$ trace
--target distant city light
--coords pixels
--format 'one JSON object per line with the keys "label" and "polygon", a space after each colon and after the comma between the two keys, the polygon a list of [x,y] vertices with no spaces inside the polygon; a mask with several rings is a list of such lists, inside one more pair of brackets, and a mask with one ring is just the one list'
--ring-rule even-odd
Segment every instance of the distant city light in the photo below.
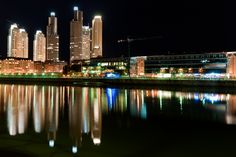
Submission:
{"label": "distant city light", "polygon": [[43,32],[41,30],[37,30],[36,33],[37,34],[39,34]]}
{"label": "distant city light", "polygon": [[25,29],[20,29],[20,32],[25,32]]}
{"label": "distant city light", "polygon": [[10,29],[12,30],[13,29],[18,27],[16,23],[15,23],[13,24],[12,24]]}
{"label": "distant city light", "polygon": [[55,12],[51,12],[50,15],[52,16],[56,16]]}
{"label": "distant city light", "polygon": [[103,17],[101,15],[97,15],[93,18],[97,19],[101,19]]}
{"label": "distant city light", "polygon": [[74,6],[74,11],[78,11],[79,10],[78,6]]}

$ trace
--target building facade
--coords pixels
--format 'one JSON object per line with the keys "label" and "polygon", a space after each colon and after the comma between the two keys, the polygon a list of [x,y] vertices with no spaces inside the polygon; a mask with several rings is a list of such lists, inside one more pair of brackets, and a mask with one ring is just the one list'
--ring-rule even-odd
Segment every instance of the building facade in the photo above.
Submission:
{"label": "building facade", "polygon": [[57,29],[57,18],[54,12],[51,12],[50,17],[48,19],[47,34],[47,38],[46,43],[47,53],[46,60],[53,61],[59,61],[59,37]]}
{"label": "building facade", "polygon": [[83,28],[82,34],[83,32],[82,41],[82,58],[80,59],[85,60],[86,60],[90,59],[91,49],[91,40],[90,36],[91,38],[90,30],[89,26],[83,26],[82,30]]}
{"label": "building facade", "polygon": [[82,40],[83,32],[82,28],[83,24],[83,12],[81,11],[79,11],[78,7],[74,7],[74,17],[70,24],[70,62],[73,62],[75,60],[81,60],[83,59],[82,46]]}
{"label": "building facade", "polygon": [[10,28],[8,38],[8,51],[7,55],[8,57],[23,58],[28,58],[28,33],[23,29],[18,28],[17,24],[12,24]]}
{"label": "building facade", "polygon": [[236,52],[228,52],[227,55],[228,60],[227,65],[227,71],[228,77],[235,78],[236,78]]}
{"label": "building facade", "polygon": [[131,57],[130,62],[130,76],[144,76],[145,74],[145,63],[146,57],[139,56],[141,57]]}
{"label": "building facade", "polygon": [[227,58],[227,53],[221,52],[217,53],[209,53],[195,54],[167,55],[147,56],[147,58],[145,62],[145,73],[173,73],[171,74],[178,73],[226,73],[227,63],[228,59]]}
{"label": "building facade", "polygon": [[1,61],[1,66],[0,73],[7,74],[18,74],[33,73],[34,71],[34,63],[33,61],[22,58],[7,58],[9,59],[1,60],[0,63]]}
{"label": "building facade", "polygon": [[91,58],[93,58],[102,57],[103,55],[103,38],[102,34],[103,30],[102,28],[103,26],[102,21],[102,17],[100,16],[95,16],[92,22],[92,49]]}
{"label": "building facade", "polygon": [[46,40],[45,35],[41,32],[43,31],[37,31],[34,37],[33,50],[33,61],[38,61],[45,62],[46,58]]}

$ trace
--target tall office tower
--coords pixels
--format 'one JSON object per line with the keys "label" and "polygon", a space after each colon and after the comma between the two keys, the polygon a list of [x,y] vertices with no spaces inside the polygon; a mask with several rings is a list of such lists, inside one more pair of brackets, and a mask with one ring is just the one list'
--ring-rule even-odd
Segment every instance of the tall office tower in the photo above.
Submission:
{"label": "tall office tower", "polygon": [[74,17],[70,24],[70,60],[71,64],[74,60],[81,60],[83,59],[82,50],[82,35],[83,17],[83,12],[81,11],[79,11],[78,7],[74,7]]}
{"label": "tall office tower", "polygon": [[102,17],[100,16],[95,16],[92,22],[92,51],[91,58],[93,58],[102,57],[103,53],[102,52]]}
{"label": "tall office tower", "polygon": [[83,26],[82,31],[82,35],[83,33],[82,38],[82,59],[85,60],[86,60],[90,59],[91,49],[91,40],[90,36],[91,38],[90,30],[89,26]]}
{"label": "tall office tower", "polygon": [[34,37],[33,54],[33,59],[34,61],[38,61],[45,62],[46,58],[46,40],[45,35],[41,32],[43,31],[38,31],[40,30],[36,31],[36,33]]}
{"label": "tall office tower", "polygon": [[18,28],[17,24],[12,24],[10,28],[8,38],[8,52],[7,56],[9,57],[24,58],[28,58],[28,36],[27,32],[23,29]]}
{"label": "tall office tower", "polygon": [[47,35],[46,48],[47,46],[47,55],[46,60],[55,61],[59,61],[59,36],[57,30],[57,17],[55,16],[55,12],[51,12],[50,15],[49,19],[48,17]]}

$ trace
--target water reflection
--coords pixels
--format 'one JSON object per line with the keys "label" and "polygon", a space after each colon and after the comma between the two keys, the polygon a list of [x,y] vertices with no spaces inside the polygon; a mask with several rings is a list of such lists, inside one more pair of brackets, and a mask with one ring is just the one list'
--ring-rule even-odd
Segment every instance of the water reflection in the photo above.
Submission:
{"label": "water reflection", "polygon": [[36,133],[46,132],[49,147],[56,147],[57,141],[57,131],[58,133],[60,123],[68,119],[69,129],[69,136],[71,140],[71,151],[76,154],[83,143],[83,135],[89,135],[94,145],[98,145],[102,144],[102,115],[110,116],[114,113],[122,113],[131,117],[145,120],[149,118],[164,115],[191,117],[195,117],[196,119],[200,119],[205,116],[207,117],[211,117],[211,120],[216,121],[223,122],[227,124],[236,124],[236,96],[229,94],[200,93],[182,92],[158,90],[131,89],[101,88],[75,87],[40,86],[8,85],[0,85],[0,103],[1,101],[0,112],[1,116],[6,113],[7,117],[7,124],[9,135],[13,136],[26,133],[28,126],[32,119],[34,129]]}

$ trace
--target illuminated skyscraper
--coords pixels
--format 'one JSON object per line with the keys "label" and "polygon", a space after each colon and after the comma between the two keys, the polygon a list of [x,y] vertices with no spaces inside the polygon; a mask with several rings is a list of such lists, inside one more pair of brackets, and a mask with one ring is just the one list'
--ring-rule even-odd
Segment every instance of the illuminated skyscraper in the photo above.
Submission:
{"label": "illuminated skyscraper", "polygon": [[12,24],[9,31],[8,42],[8,55],[6,56],[10,57],[23,58],[28,58],[28,36],[27,32],[23,29],[18,28],[17,24]]}
{"label": "illuminated skyscraper", "polygon": [[82,60],[85,60],[90,59],[91,49],[91,35],[89,26],[83,26],[82,31],[83,35],[82,36]]}
{"label": "illuminated skyscraper", "polygon": [[59,36],[57,30],[57,17],[56,17],[54,12],[51,12],[50,17],[48,18],[47,35],[47,40],[46,44],[47,48],[47,55],[46,60],[57,61],[59,61]]}
{"label": "illuminated skyscraper", "polygon": [[34,38],[34,42],[33,59],[34,61],[38,61],[45,62],[46,58],[46,40],[45,35],[41,32],[43,31],[37,31]]}
{"label": "illuminated skyscraper", "polygon": [[102,17],[100,16],[95,16],[92,22],[92,51],[91,58],[103,57],[101,56],[103,55],[102,48]]}
{"label": "illuminated skyscraper", "polygon": [[79,11],[78,7],[74,7],[74,17],[70,24],[70,62],[74,61],[75,60],[81,60],[83,59],[82,48],[82,40],[83,32],[82,34],[83,18],[83,12],[81,11]]}

